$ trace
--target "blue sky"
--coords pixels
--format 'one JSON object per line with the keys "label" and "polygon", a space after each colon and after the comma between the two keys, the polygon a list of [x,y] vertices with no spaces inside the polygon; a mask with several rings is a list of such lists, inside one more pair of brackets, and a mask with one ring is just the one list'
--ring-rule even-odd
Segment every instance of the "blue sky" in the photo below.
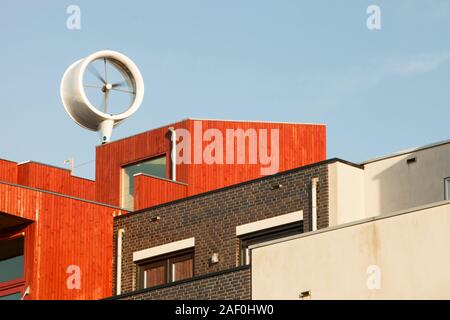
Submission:
{"label": "blue sky", "polygon": [[[395,151],[450,138],[450,9],[450,0],[434,0],[260,1],[173,1],[65,1],[57,0],[27,1],[15,0],[2,3],[0,14],[0,34],[1,54],[0,107],[2,111],[0,157],[16,161],[33,160],[60,166],[67,157],[74,156],[77,165],[89,163],[75,169],[77,175],[94,178],[95,147],[99,141],[97,134],[80,128],[69,119],[61,104],[59,90],[62,74],[72,62],[101,49],[117,50],[129,56],[140,67],[146,86],[146,95],[139,111],[113,132],[113,140],[189,117],[321,123],[327,124],[328,144],[328,157],[339,157],[356,162]],[[382,30],[370,32],[366,26],[366,9],[371,3],[381,7]],[[66,29],[66,7],[76,3],[81,9],[81,30]]]}

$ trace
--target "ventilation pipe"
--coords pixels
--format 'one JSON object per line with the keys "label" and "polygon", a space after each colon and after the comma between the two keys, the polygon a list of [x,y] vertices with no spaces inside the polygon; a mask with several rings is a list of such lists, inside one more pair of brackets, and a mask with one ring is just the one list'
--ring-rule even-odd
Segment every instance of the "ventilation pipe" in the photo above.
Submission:
{"label": "ventilation pipe", "polygon": [[177,140],[175,128],[171,127],[167,129],[171,132],[171,144],[172,142],[171,151],[171,168],[172,180],[175,181],[176,181],[176,158],[177,154],[176,149],[176,140]]}
{"label": "ventilation pipe", "polygon": [[319,178],[312,178],[312,231],[316,231],[317,229],[317,184],[319,180]]}
{"label": "ventilation pipe", "polygon": [[122,265],[122,252],[123,236],[125,232],[125,230],[124,229],[120,229],[118,230],[117,253],[117,266],[116,287],[116,294],[119,295],[121,294],[121,285]]}

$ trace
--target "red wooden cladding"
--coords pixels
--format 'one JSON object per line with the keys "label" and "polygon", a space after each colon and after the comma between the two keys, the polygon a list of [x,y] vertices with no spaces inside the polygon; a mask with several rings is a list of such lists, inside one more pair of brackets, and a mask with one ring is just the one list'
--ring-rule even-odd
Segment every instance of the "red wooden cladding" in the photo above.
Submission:
{"label": "red wooden cladding", "polygon": [[149,176],[139,175],[134,178],[135,191],[134,189],[134,210],[138,210],[144,208],[186,197],[188,186],[184,184]]}
{"label": "red wooden cladding", "polygon": [[17,164],[14,162],[0,159],[0,181],[3,181],[11,183],[16,183],[17,181]]}
{"label": "red wooden cladding", "polygon": [[69,170],[64,169],[33,162],[29,162],[18,165],[17,184],[54,192],[81,198],[95,201],[96,197],[95,192],[95,181],[90,180],[74,176],[71,175]]}
{"label": "red wooden cladding", "polygon": [[[0,183],[0,212],[6,212],[34,221],[23,230],[25,234],[25,287],[30,286],[32,292],[28,298],[35,299],[99,299],[110,295],[112,288],[112,239],[113,215],[124,213],[120,210],[85,201],[79,200],[42,191],[37,191]],[[69,276],[66,272],[70,265],[79,266],[81,273],[81,286],[79,290],[75,289],[71,290],[66,285]]]}
{"label": "red wooden cladding", "polygon": [[[322,125],[288,124],[280,123],[242,122],[214,121],[202,121],[202,131],[204,132],[209,129],[219,129],[222,133],[225,140],[227,129],[241,129],[245,131],[253,128],[259,134],[261,130],[267,129],[267,140],[261,136],[257,146],[263,141],[268,141],[268,154],[272,153],[272,147],[270,141],[271,130],[279,129],[279,165],[278,172],[325,160],[326,156],[326,127]],[[266,167],[259,164],[235,164],[210,165],[206,164],[196,164],[188,166],[188,178],[187,183],[193,187],[188,190],[188,195],[192,195],[254,179],[262,176],[261,168]],[[203,150],[211,142],[202,142]],[[246,151],[246,159],[248,159],[248,151]],[[189,125],[194,126],[193,120]],[[235,143],[235,156],[237,152]],[[195,130],[190,128],[191,132]]]}
{"label": "red wooden cladding", "polygon": [[[165,153],[169,159],[171,145],[168,127],[187,129],[191,134],[191,145],[194,150],[195,129],[201,126],[200,137],[207,129],[218,129],[225,139],[227,129],[254,129],[259,133],[261,129],[266,129],[268,134],[268,145],[269,155],[272,150],[270,142],[270,130],[279,129],[279,166],[278,171],[282,171],[320,161],[325,160],[326,156],[326,127],[322,125],[292,124],[276,123],[197,120],[189,119],[128,138],[97,147],[96,153],[97,201],[119,206],[120,202],[121,168],[127,164],[154,157]],[[223,187],[256,178],[262,176],[260,164],[217,164],[211,165],[204,163],[200,164],[177,164],[177,181],[188,184],[187,195],[192,195]],[[151,200],[149,203],[165,202],[167,198],[165,194],[157,189],[151,191],[153,199],[160,197],[160,201]],[[203,151],[210,142],[202,141]],[[136,207],[141,208],[146,204],[142,200]],[[168,161],[168,175],[170,175],[170,161]],[[238,152],[235,145],[235,154]]]}

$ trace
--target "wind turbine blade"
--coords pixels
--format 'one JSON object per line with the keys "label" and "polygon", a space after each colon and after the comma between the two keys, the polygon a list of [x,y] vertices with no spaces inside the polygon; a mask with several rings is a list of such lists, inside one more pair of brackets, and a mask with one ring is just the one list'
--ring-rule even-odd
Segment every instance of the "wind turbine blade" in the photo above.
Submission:
{"label": "wind turbine blade", "polygon": [[87,84],[82,85],[85,87],[91,88],[102,89],[103,87],[104,86],[93,85]]}
{"label": "wind turbine blade", "polygon": [[108,113],[108,105],[109,97],[109,93],[107,90],[104,94],[103,99],[103,108],[105,113]]}
{"label": "wind turbine blade", "polygon": [[120,89],[114,88],[110,89],[112,90],[122,92],[132,94],[136,94],[135,92],[127,90]]}
{"label": "wind turbine blade", "polygon": [[108,80],[106,79],[108,79],[107,74],[107,61],[105,57],[104,59],[104,63],[105,77],[105,82],[106,84]]}
{"label": "wind turbine blade", "polygon": [[112,88],[121,87],[125,86],[127,83],[128,82],[122,81],[124,82],[120,82],[118,83],[112,84]]}
{"label": "wind turbine blade", "polygon": [[98,79],[103,83],[106,84],[106,81],[101,75],[95,68],[92,64],[89,64],[87,68],[89,72],[90,72]]}

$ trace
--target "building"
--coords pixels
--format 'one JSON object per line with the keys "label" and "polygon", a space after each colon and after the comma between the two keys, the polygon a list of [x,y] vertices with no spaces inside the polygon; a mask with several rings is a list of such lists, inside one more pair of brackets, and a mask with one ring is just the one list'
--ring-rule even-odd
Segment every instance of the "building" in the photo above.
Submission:
{"label": "building", "polygon": [[[0,187],[0,296],[11,298],[52,299],[94,299],[107,295],[110,290],[107,279],[112,277],[108,264],[112,258],[109,252],[112,248],[111,232],[113,215],[127,212],[117,207],[101,204],[95,201],[95,182],[71,176],[69,171],[33,162],[17,163],[1,161],[2,181]],[[79,291],[68,289],[67,281],[74,268],[79,268],[85,278]]]}
{"label": "building", "polygon": [[[96,152],[96,177],[94,181],[72,176],[68,170],[33,162],[17,163],[5,160],[0,160],[0,298],[49,299],[99,299],[111,296],[116,277],[113,273],[113,258],[116,248],[113,244],[113,218],[189,197],[264,176],[324,160],[326,156],[326,133],[324,125],[186,119],[182,121],[97,147]],[[176,163],[172,160],[171,154],[179,155],[183,161]],[[183,145],[183,152],[176,148]]]}
{"label": "building", "polygon": [[17,163],[0,159],[0,299],[255,299],[332,299],[450,298],[449,255],[450,237],[450,140],[355,164],[338,158],[326,159],[325,125],[318,125],[189,119],[96,147],[96,181],[73,176],[68,170],[33,162]]}
{"label": "building", "polygon": [[251,248],[252,262],[252,298],[259,299],[450,299],[450,277],[448,271],[450,264],[450,235],[450,194],[450,140],[397,153],[362,163],[360,168],[339,163],[330,166],[329,174],[330,192],[330,228],[255,245]]}
{"label": "building", "polygon": [[114,253],[115,299],[341,299],[450,298],[450,278],[447,271],[450,265],[449,245],[450,209],[449,193],[450,173],[450,140],[356,164],[338,159],[330,159],[174,201],[114,218]]}
{"label": "building", "polygon": [[[324,161],[249,181],[170,202],[115,218],[114,226],[115,240],[115,292],[123,298],[140,299],[172,299],[176,298],[193,299],[251,299],[251,282],[249,246],[272,239],[305,233],[312,229],[313,219],[317,224],[318,229],[328,227],[328,166],[338,160]],[[317,197],[317,208],[310,202],[313,192]],[[313,190],[311,182],[318,178],[317,190]]]}

